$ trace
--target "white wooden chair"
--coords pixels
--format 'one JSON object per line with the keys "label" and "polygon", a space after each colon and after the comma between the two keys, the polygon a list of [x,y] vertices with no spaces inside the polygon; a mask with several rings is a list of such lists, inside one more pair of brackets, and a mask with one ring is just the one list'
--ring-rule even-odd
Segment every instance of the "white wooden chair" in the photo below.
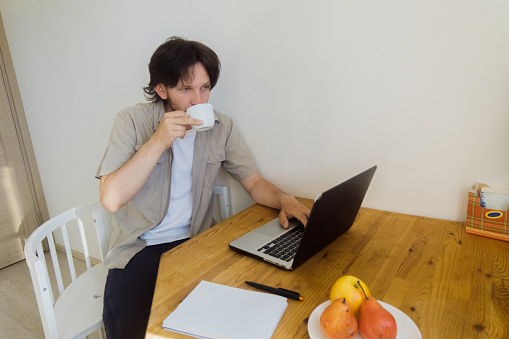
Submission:
{"label": "white wooden chair", "polygon": [[[28,239],[25,245],[25,256],[31,275],[41,318],[46,338],[58,339],[83,338],[100,329],[101,338],[105,337],[104,332],[102,318],[104,285],[106,280],[107,270],[102,263],[108,250],[107,229],[101,202],[97,201],[71,209],[56,216],[39,227]],[[79,276],[76,275],[69,236],[67,231],[68,225],[76,221],[78,225],[82,248],[87,270]],[[92,267],[89,252],[89,244],[86,237],[84,218],[87,214],[92,216],[98,240],[101,263]],[[59,265],[54,237],[59,237],[63,239],[68,264],[72,281],[66,287]],[[224,221],[231,216],[227,186],[215,186],[214,194],[218,195],[221,217]],[[50,281],[50,276],[43,249],[43,241],[47,239],[59,294],[53,293]],[[58,250],[63,250],[61,245]]]}
{"label": "white wooden chair", "polygon": [[218,196],[219,200],[220,213],[222,221],[223,221],[227,219],[232,216],[231,208],[229,202],[228,188],[225,186],[216,185],[215,187],[214,185],[214,194]]}
{"label": "white wooden chair", "polygon": [[[98,201],[74,208],[54,217],[39,227],[28,239],[25,245],[25,256],[32,278],[39,310],[46,338],[83,338],[98,330],[101,338],[105,338],[102,319],[104,285],[106,280],[107,271],[102,262],[108,250],[108,245],[106,223],[102,207]],[[86,271],[77,277],[67,228],[77,225],[78,226],[82,249],[86,265]],[[88,220],[93,220],[99,248],[101,262],[92,267],[89,250],[91,243],[87,241],[86,234],[91,232],[88,228]],[[57,246],[65,249],[70,275],[71,282],[66,285],[63,278],[57,256]],[[49,275],[48,268],[43,249],[43,243],[47,238],[54,274]],[[53,292],[50,281],[55,279],[58,287],[58,294]],[[63,239],[64,246],[55,245],[54,236]]]}

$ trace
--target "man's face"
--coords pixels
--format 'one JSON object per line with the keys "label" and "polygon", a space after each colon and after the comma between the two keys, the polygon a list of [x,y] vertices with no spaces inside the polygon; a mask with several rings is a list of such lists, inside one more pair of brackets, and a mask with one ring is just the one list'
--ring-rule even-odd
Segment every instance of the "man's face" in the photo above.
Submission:
{"label": "man's face", "polygon": [[187,80],[181,80],[177,86],[172,88],[168,87],[166,88],[167,98],[167,111],[172,111],[181,110],[186,111],[188,108],[197,104],[207,103],[211,93],[211,85],[209,76],[201,61],[193,66],[191,73],[191,78]]}

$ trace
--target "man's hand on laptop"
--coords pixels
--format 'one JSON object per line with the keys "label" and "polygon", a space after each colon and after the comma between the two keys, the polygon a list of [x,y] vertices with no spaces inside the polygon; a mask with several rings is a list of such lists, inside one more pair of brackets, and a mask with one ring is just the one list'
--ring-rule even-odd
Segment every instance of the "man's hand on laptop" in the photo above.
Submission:
{"label": "man's hand on laptop", "polygon": [[252,198],[256,202],[265,206],[280,209],[279,221],[284,228],[288,228],[289,224],[289,219],[294,218],[298,219],[305,226],[310,213],[310,209],[303,205],[293,196],[287,194],[277,187],[265,179],[257,172],[239,182]]}
{"label": "man's hand on laptop", "polygon": [[287,228],[289,224],[289,219],[294,218],[298,219],[305,227],[310,213],[310,209],[305,206],[298,201],[295,197],[286,194],[280,198],[280,203],[281,207],[279,217],[280,224],[285,228]]}

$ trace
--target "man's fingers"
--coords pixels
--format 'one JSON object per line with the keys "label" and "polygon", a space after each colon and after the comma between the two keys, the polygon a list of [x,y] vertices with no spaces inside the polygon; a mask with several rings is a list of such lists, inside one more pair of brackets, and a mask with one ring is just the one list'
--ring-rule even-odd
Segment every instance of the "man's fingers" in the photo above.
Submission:
{"label": "man's fingers", "polygon": [[308,218],[306,214],[299,211],[299,213],[296,213],[293,217],[297,219],[305,226],[306,226],[308,219]]}
{"label": "man's fingers", "polygon": [[279,216],[279,221],[281,225],[285,228],[288,228],[289,224],[288,218],[284,212],[281,212]]}
{"label": "man's fingers", "polygon": [[172,122],[175,124],[185,126],[190,126],[195,125],[199,126],[203,125],[203,121],[198,119],[194,119],[187,117],[183,117],[185,118],[178,118],[173,120]]}
{"label": "man's fingers", "polygon": [[169,130],[178,131],[185,131],[187,126],[183,125],[174,124],[169,126]]}
{"label": "man's fingers", "polygon": [[292,214],[288,213],[285,211],[281,211],[279,217],[280,224],[286,229],[289,225],[289,219],[294,218],[298,219],[305,227],[307,224],[308,219],[309,215],[309,210],[304,210],[306,211],[297,211],[296,213]]}
{"label": "man's fingers", "polygon": [[167,120],[166,123],[170,124],[174,124],[187,126],[196,125],[200,126],[204,124],[202,120],[190,118],[185,111],[174,111],[172,112],[168,112],[164,114],[163,120]]}
{"label": "man's fingers", "polygon": [[297,216],[297,218],[305,227],[306,225],[308,220],[307,216],[303,213],[299,216]]}
{"label": "man's fingers", "polygon": [[198,119],[187,118],[186,121],[187,121],[186,125],[196,125],[200,126],[203,125],[203,121]]}
{"label": "man's fingers", "polygon": [[178,111],[174,111],[165,113],[163,119],[166,118],[170,119],[177,118],[183,118],[188,117],[188,116],[185,111],[180,110]]}

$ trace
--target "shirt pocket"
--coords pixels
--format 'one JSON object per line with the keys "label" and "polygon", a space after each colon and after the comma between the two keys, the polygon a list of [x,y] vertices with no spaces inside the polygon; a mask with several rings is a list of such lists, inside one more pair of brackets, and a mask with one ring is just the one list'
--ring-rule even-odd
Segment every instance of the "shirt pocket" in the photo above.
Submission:
{"label": "shirt pocket", "polygon": [[204,188],[214,188],[216,179],[220,167],[222,163],[226,158],[224,150],[220,150],[222,151],[218,151],[210,153],[207,159],[204,181]]}
{"label": "shirt pocket", "polygon": [[[152,189],[156,187],[160,187],[163,181],[167,175],[168,164],[169,158],[169,151],[167,150],[162,153],[155,166],[144,185],[143,185],[142,189]],[[136,152],[140,149],[142,145],[135,145],[135,150]]]}

